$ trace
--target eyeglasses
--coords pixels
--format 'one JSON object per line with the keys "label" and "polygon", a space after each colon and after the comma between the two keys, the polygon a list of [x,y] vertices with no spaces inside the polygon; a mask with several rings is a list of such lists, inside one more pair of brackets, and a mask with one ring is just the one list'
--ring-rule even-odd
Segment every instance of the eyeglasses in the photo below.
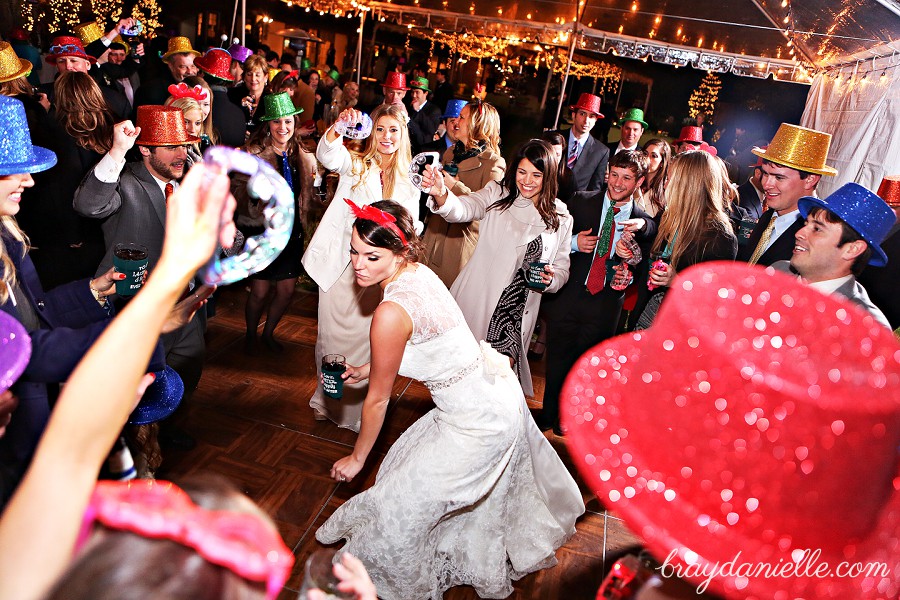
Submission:
{"label": "eyeglasses", "polygon": [[72,44],[67,44],[60,46],[51,46],[50,53],[53,54],[74,53],[83,55],[86,53],[82,47]]}
{"label": "eyeglasses", "polygon": [[266,583],[268,600],[275,600],[289,577],[295,559],[277,532],[255,515],[247,513],[208,510],[198,507],[185,492],[169,481],[137,480],[127,482],[99,481],[85,513],[76,548],[80,549],[90,536],[94,521],[111,529],[131,532],[144,537],[170,540],[193,549],[209,562],[226,568],[246,579]]}

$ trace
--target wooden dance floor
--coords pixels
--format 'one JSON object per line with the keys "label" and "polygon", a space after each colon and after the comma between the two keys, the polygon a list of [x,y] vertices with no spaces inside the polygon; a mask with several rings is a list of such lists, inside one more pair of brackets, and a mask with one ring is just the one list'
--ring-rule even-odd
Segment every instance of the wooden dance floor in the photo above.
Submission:
{"label": "wooden dance floor", "polygon": [[[242,284],[220,291],[216,316],[209,320],[207,361],[198,391],[177,417],[182,428],[198,439],[197,448],[187,452],[167,452],[157,478],[178,480],[195,473],[216,473],[226,476],[273,517],[283,537],[298,560],[280,600],[295,599],[302,581],[304,561],[319,546],[313,532],[346,500],[372,484],[383,454],[405,429],[433,406],[424,385],[401,378],[397,381],[382,435],[364,472],[351,484],[339,484],[327,477],[331,464],[351,451],[356,435],[327,422],[315,422],[307,403],[315,387],[314,348],[316,336],[316,294],[298,291],[291,307],[279,326],[276,335],[285,345],[285,352],[277,356],[261,348],[257,356],[248,356],[243,353],[245,291]],[[551,441],[582,486],[588,511],[577,523],[577,534],[558,552],[559,566],[530,575],[515,584],[514,599],[593,599],[606,571],[615,559],[640,544],[617,517],[607,514],[577,476],[561,440],[548,433]],[[474,599],[478,597],[471,588],[455,588],[445,595],[448,600]],[[543,364],[533,364],[537,397],[543,394]]]}

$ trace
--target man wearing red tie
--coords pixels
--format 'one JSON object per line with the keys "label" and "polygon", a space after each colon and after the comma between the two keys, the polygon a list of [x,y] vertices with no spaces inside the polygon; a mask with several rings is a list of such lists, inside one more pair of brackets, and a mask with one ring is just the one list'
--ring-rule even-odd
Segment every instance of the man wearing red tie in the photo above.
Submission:
{"label": "man wearing red tie", "polygon": [[[184,173],[188,145],[199,142],[199,138],[187,134],[182,111],[176,107],[145,105],[137,108],[137,127],[127,120],[115,126],[113,147],[84,179],[74,196],[74,209],[87,218],[105,219],[102,224],[106,253],[97,273],[104,273],[113,265],[113,252],[116,245],[122,243],[137,243],[148,248],[149,262],[148,268],[151,273],[161,255],[165,231],[167,191],[170,196]],[[166,362],[178,372],[185,384],[185,398],[189,397],[200,379],[204,349],[205,311],[200,310],[187,325],[163,337],[166,353]],[[124,154],[136,144],[140,151],[142,160],[126,163]]]}
{"label": "man wearing red tie", "polygon": [[542,429],[553,429],[559,435],[559,394],[568,371],[580,356],[590,348],[615,334],[628,288],[615,290],[612,282],[615,272],[614,266],[623,262],[616,252],[616,246],[626,228],[635,232],[635,238],[641,248],[642,260],[632,269],[634,280],[629,287],[635,287],[646,278],[651,244],[656,233],[656,224],[632,199],[635,190],[639,188],[648,169],[648,157],[641,151],[624,151],[616,154],[611,161],[608,184],[598,191],[577,192],[567,204],[573,220],[572,250],[569,282],[552,298],[544,298],[548,326],[546,380],[542,415],[536,420]]}

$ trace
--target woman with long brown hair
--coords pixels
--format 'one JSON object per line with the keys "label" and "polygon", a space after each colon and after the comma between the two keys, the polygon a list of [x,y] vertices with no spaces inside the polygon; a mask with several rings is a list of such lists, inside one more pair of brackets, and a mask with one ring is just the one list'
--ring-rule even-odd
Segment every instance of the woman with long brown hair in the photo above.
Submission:
{"label": "woman with long brown hair", "polygon": [[[243,150],[265,161],[282,175],[294,192],[295,207],[293,228],[289,242],[272,264],[262,271],[250,277],[250,293],[245,307],[246,329],[245,347],[248,353],[255,353],[259,325],[271,290],[275,293],[268,304],[262,342],[270,351],[281,352],[283,347],[274,337],[274,331],[290,303],[294,293],[297,279],[302,271],[300,262],[303,251],[303,217],[312,197],[312,183],[316,165],[314,156],[301,145],[296,116],[300,111],[296,109],[287,93],[263,95],[263,113],[260,118],[264,125],[253,133]],[[261,234],[265,228],[262,213],[264,206],[248,195],[245,176],[235,176],[232,191],[238,203],[236,218],[239,227],[246,236]]]}
{"label": "woman with long brown hair", "polygon": [[[534,395],[526,352],[535,326],[542,293],[554,293],[568,281],[571,247],[572,219],[565,205],[557,199],[557,163],[550,144],[542,140],[530,140],[519,149],[502,183],[492,182],[479,191],[459,197],[449,190],[437,171],[428,167],[422,185],[430,188],[429,208],[449,222],[481,221],[479,240],[471,259],[462,270],[450,289],[477,340],[483,339],[509,358],[520,379],[525,395]],[[545,263],[541,276],[544,287],[528,285],[528,274],[531,263]]]}
{"label": "woman with long brown hair", "polygon": [[[483,189],[491,181],[499,182],[504,178],[506,163],[500,153],[500,120],[498,112],[491,104],[476,102],[463,106],[458,121],[457,143],[443,153],[443,163],[448,166],[443,171],[444,184],[458,197]],[[449,288],[474,252],[478,239],[478,222],[458,223],[449,223],[439,215],[431,215],[423,240],[426,248],[423,262],[429,266]]]}
{"label": "woman with long brown hair", "polygon": [[640,188],[636,199],[641,208],[652,217],[656,217],[665,207],[665,184],[669,169],[669,165],[672,157],[670,145],[664,139],[654,138],[644,144],[643,149],[649,159],[649,170]]}

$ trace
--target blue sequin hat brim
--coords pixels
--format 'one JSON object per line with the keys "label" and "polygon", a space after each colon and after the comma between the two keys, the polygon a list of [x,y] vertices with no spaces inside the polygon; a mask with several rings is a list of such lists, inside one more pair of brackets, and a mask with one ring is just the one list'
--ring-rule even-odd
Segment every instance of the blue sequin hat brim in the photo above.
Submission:
{"label": "blue sequin hat brim", "polygon": [[155,372],[156,380],[147,389],[138,405],[129,417],[128,423],[134,425],[143,425],[153,423],[169,417],[178,407],[184,394],[184,383],[176,371],[167,365],[164,370]]}
{"label": "blue sequin hat brim", "polygon": [[[55,153],[48,149],[37,146],[32,146],[32,158],[24,162],[12,163],[0,162],[0,176],[10,175],[24,173],[35,173],[44,171],[49,169],[57,164],[57,157]],[[3,157],[0,157],[1,162]]]}
{"label": "blue sequin hat brim", "polygon": [[896,221],[894,213],[884,200],[866,188],[856,183],[846,183],[824,199],[810,196],[801,198],[798,203],[799,212],[805,219],[812,208],[817,207],[823,208],[837,215],[860,235],[867,243],[873,252],[868,264],[878,267],[887,265],[888,257],[880,245]]}

